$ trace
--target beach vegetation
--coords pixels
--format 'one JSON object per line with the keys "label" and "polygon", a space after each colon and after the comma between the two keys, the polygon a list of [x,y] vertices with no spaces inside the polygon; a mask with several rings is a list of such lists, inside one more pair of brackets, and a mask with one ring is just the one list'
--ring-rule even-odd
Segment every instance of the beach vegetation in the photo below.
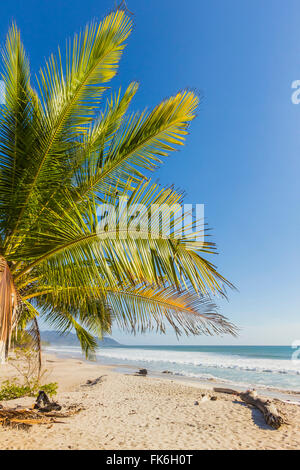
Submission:
{"label": "beach vegetation", "polygon": [[55,382],[37,386],[37,384],[35,383],[31,385],[20,384],[16,379],[12,380],[7,380],[2,383],[0,387],[0,401],[4,401],[19,398],[26,396],[37,396],[39,391],[44,391],[47,395],[52,396],[56,395],[58,386],[59,385]]}
{"label": "beach vegetation", "polygon": [[8,400],[25,396],[37,396],[39,391],[43,391],[51,397],[57,393],[58,384],[55,382],[46,383],[46,378],[48,373],[47,369],[39,367],[39,360],[37,360],[38,351],[32,346],[27,332],[26,332],[19,336],[20,346],[14,347],[13,351],[9,354],[8,363],[17,371],[17,376],[3,382],[0,386],[0,400]]}

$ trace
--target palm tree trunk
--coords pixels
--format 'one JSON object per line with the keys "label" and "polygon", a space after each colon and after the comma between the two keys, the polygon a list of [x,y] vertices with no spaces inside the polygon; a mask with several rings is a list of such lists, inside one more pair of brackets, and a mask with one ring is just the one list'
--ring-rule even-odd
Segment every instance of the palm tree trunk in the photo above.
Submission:
{"label": "palm tree trunk", "polygon": [[5,364],[6,360],[6,345],[4,341],[0,341],[0,365],[3,364]]}
{"label": "palm tree trunk", "polygon": [[4,364],[8,356],[12,331],[15,323],[17,310],[17,294],[8,264],[4,258],[0,256],[0,364]]}

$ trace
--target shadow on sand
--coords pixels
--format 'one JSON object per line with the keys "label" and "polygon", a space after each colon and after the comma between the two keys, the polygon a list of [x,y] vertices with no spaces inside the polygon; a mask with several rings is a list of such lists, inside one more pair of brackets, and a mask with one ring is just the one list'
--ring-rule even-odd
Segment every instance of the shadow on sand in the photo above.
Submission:
{"label": "shadow on sand", "polygon": [[250,406],[243,402],[238,400],[235,400],[232,402],[251,409],[252,415],[252,419],[255,425],[264,430],[269,430],[274,431],[276,430],[267,424],[266,423],[263,415],[259,410],[255,408]]}

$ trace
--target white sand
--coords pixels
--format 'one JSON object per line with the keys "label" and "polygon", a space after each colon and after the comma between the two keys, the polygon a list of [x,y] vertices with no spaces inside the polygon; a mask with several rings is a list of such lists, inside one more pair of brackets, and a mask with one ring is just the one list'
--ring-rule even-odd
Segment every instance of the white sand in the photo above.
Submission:
{"label": "white sand", "polygon": [[[73,359],[61,359],[47,356],[48,381],[55,381],[59,382],[59,392],[56,398],[60,404],[67,405],[73,403],[81,404],[86,408],[76,415],[63,419],[64,423],[49,425],[35,425],[27,431],[0,427],[0,449],[183,449],[300,449],[300,406],[277,402],[277,407],[290,424],[284,425],[278,430],[273,430],[266,425],[260,412],[248,407],[232,396],[209,392],[218,397],[217,401],[207,401],[195,407],[194,402],[201,399],[202,388],[190,386],[180,381],[176,381],[145,377],[137,377],[113,372],[110,368]],[[6,406],[30,406],[34,402],[33,398],[29,397],[1,403]],[[94,379],[100,376],[104,376],[101,383],[94,386],[82,387],[88,379]],[[1,381],[14,374],[9,365],[1,370]]]}

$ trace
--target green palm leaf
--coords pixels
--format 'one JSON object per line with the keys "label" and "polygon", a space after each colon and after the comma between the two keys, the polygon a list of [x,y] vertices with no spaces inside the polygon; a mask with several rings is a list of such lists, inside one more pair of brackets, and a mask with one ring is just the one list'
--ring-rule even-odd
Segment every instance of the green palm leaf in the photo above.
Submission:
{"label": "green palm leaf", "polygon": [[117,181],[118,190],[122,187],[121,183],[126,184],[128,177],[135,178],[138,182],[145,177],[145,170],[154,170],[162,162],[161,158],[165,157],[179,145],[183,145],[189,123],[195,117],[195,113],[199,100],[192,92],[183,91],[164,101],[149,114],[145,113],[137,113],[130,116],[120,129],[116,132],[112,141],[102,149],[94,173],[88,174],[86,180],[79,185],[78,190],[81,198],[96,192],[106,192],[108,187],[115,186]]}
{"label": "green palm leaf", "polygon": [[66,158],[77,146],[72,139],[76,140],[87,131],[90,122],[101,97],[106,88],[103,84],[108,82],[115,74],[124,47],[124,43],[131,31],[131,22],[122,10],[111,14],[98,24],[94,23],[88,26],[83,34],[75,35],[72,45],[69,45],[67,55],[67,70],[63,70],[60,50],[57,59],[52,55],[44,70],[40,71],[40,79],[38,83],[41,94],[42,112],[41,123],[41,131],[37,142],[35,142],[34,153],[30,156],[35,162],[34,169],[22,189],[23,204],[13,229],[13,235],[19,227],[23,217],[29,216],[26,212],[34,197],[36,207],[51,194],[53,184],[60,182]]}

